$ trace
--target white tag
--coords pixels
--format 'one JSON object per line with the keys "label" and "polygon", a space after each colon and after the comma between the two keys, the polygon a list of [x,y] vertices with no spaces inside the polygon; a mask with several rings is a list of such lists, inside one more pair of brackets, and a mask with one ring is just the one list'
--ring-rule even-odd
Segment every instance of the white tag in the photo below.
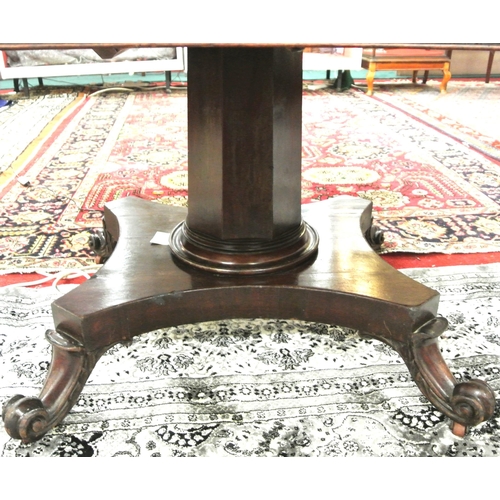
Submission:
{"label": "white tag", "polygon": [[157,231],[151,240],[150,243],[153,244],[160,245],[164,245],[168,246],[169,244],[170,237],[170,233],[161,232]]}

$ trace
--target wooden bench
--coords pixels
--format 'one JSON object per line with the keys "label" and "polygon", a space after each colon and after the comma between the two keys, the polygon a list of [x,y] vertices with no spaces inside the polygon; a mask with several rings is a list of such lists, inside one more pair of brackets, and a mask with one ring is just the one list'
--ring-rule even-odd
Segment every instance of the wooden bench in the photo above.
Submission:
{"label": "wooden bench", "polygon": [[451,57],[450,51],[426,49],[381,49],[372,48],[364,50],[362,57],[362,68],[369,70],[366,78],[368,89],[367,94],[372,96],[375,72],[379,70],[408,70],[413,71],[412,81],[416,84],[418,71],[423,69],[424,73],[422,83],[426,83],[430,70],[439,69],[443,71],[443,76],[440,87],[441,93],[446,93],[447,84],[451,77],[450,67]]}

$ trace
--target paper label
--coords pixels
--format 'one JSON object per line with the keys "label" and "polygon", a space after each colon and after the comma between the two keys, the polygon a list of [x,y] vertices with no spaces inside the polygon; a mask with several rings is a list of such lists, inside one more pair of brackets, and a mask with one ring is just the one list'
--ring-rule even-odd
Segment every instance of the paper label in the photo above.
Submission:
{"label": "paper label", "polygon": [[160,245],[164,245],[168,246],[169,244],[170,237],[170,233],[162,232],[157,231],[151,240],[150,243],[153,244]]}

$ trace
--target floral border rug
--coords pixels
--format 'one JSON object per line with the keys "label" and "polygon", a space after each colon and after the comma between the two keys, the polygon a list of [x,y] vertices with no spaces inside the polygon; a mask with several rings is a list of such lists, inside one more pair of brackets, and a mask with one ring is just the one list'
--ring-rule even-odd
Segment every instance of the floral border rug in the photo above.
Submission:
{"label": "floral border rug", "polygon": [[[302,203],[313,203],[342,194],[362,197],[373,202],[375,221],[386,234],[382,252],[451,253],[500,252],[500,164],[401,111],[354,90],[342,93],[324,90],[303,93],[303,124]],[[27,146],[37,154],[21,155],[14,161],[16,176],[1,176],[0,203],[0,272],[48,270],[92,266],[94,262],[88,244],[90,232],[102,225],[102,211],[105,203],[117,198],[133,195],[160,203],[186,206],[188,199],[187,173],[186,94],[182,90],[169,94],[155,90],[146,92],[106,93],[81,99],[61,126],[54,127],[41,147]]]}
{"label": "floral border rug", "polygon": [[[188,456],[276,457],[415,456],[430,457],[497,456],[500,452],[500,407],[491,420],[471,429],[464,439],[452,435],[448,421],[419,393],[399,355],[377,340],[361,338],[357,332],[340,327],[287,320],[243,319],[179,326],[137,336],[129,346],[115,346],[100,359],[78,401],[63,423],[35,444],[23,445],[0,430],[0,455],[7,457],[88,456],[98,457],[135,456],[147,457]],[[409,276],[441,292],[440,312],[451,324],[439,342],[444,356],[457,380],[481,377],[498,393],[500,389],[500,264],[405,270]],[[53,289],[10,288],[0,289],[0,400],[2,404],[15,394],[38,396],[50,359],[50,349],[43,336],[46,329],[52,327],[50,303],[59,293]]]}

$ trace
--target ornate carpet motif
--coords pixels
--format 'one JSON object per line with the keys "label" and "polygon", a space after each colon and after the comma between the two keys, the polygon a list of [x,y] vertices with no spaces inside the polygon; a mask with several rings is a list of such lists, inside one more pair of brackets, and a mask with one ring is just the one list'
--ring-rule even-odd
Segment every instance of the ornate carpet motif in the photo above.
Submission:
{"label": "ornate carpet motif", "polygon": [[500,164],[468,148],[455,140],[383,103],[368,97],[363,93],[354,91],[337,95],[321,92],[304,98],[304,135],[307,139],[304,146],[303,175],[303,198],[305,202],[325,199],[340,194],[350,194],[371,200],[374,205],[376,223],[385,231],[386,241],[381,251],[461,253],[500,251],[500,241],[497,235],[500,228],[499,210],[500,192]]}
{"label": "ornate carpet motif", "polygon": [[[382,252],[427,252],[460,253],[500,251],[499,197],[500,167],[498,163],[391,107],[354,90],[340,94],[333,91],[305,92],[303,128],[303,203],[317,202],[340,194],[360,196],[373,201],[376,222],[387,234]],[[186,97],[184,93],[166,94],[160,91],[148,92],[103,94],[87,98],[73,118],[52,134],[50,142],[37,156],[23,160],[21,169],[31,184],[23,186],[13,178],[4,180],[0,218],[3,224],[0,230],[1,271],[68,268],[93,265],[87,242],[91,228],[101,227],[103,203],[120,197],[133,195],[167,204],[187,205],[187,176]]]}
{"label": "ornate carpet motif", "polygon": [[[195,324],[160,330],[136,337],[129,346],[115,346],[102,357],[78,401],[65,422],[35,444],[25,445],[11,439],[0,429],[1,456],[309,456],[497,456],[500,451],[500,407],[492,420],[472,429],[464,439],[453,436],[444,417],[423,398],[398,355],[381,342],[360,337],[357,332],[335,326],[280,320],[246,319]],[[451,324],[439,343],[456,379],[484,378],[498,394],[500,387],[500,264],[491,265],[406,270],[407,274],[442,293],[440,312]],[[0,404],[18,393],[38,396],[50,359],[50,351],[43,332],[52,326],[49,304],[58,293],[50,289],[5,289],[0,290]]]}

